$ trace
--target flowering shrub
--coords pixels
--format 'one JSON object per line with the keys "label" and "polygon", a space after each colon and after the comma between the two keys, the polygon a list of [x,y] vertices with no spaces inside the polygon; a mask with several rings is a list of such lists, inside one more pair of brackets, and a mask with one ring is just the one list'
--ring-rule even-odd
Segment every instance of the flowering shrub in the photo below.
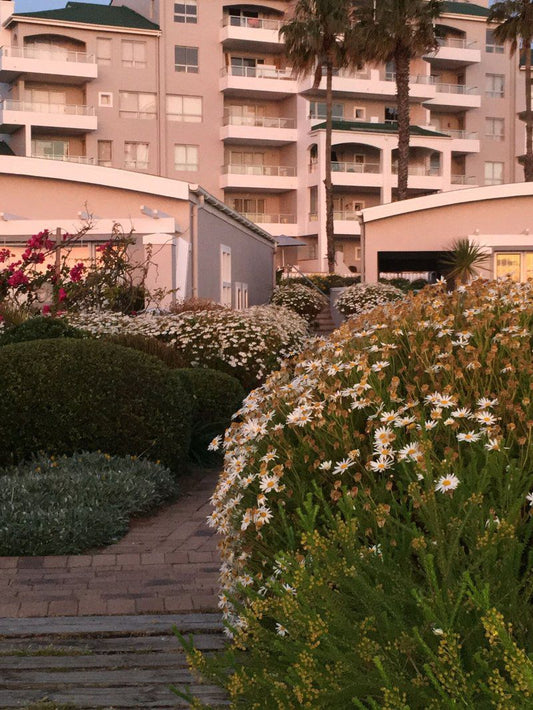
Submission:
{"label": "flowering shrub", "polygon": [[350,287],[339,296],[335,303],[336,308],[345,316],[350,316],[363,313],[368,313],[372,309],[403,297],[404,293],[399,289],[389,284],[379,283],[373,284],[362,283]]}
{"label": "flowering shrub", "polygon": [[328,340],[318,340],[249,395],[224,439],[225,467],[215,493],[210,523],[222,534],[221,606],[235,640],[229,656],[217,667],[189,648],[192,663],[228,687],[234,707],[413,709],[438,708],[529,708],[533,698],[533,635],[531,630],[533,509],[532,442],[533,419],[531,330],[533,323],[533,283],[478,282],[448,294],[443,283],[349,321]]}
{"label": "flowering shrub", "polygon": [[209,367],[222,370],[236,377],[247,388],[254,386],[279,364],[284,357],[301,347],[307,334],[307,325],[304,319],[288,309],[271,306],[257,306],[241,311],[235,311],[227,309],[185,312],[177,315],[169,314],[143,314],[133,317],[107,312],[68,314],[68,321],[76,327],[87,330],[97,336],[104,334],[133,333],[159,338],[175,347],[192,367]]}
{"label": "flowering shrub", "polygon": [[328,300],[317,291],[311,287],[301,284],[294,284],[285,282],[275,288],[271,298],[271,303],[278,306],[282,306],[291,309],[309,321],[314,320],[320,311],[328,304]]}

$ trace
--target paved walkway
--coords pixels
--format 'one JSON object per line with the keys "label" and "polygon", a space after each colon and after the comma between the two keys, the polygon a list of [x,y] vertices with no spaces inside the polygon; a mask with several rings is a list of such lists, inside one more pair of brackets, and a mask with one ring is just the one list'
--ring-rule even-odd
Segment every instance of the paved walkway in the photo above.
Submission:
{"label": "paved walkway", "polygon": [[216,485],[218,471],[195,470],[183,480],[180,500],[152,518],[134,521],[130,531],[121,541],[95,553],[71,556],[22,557],[0,557],[0,617],[36,617],[172,613],[190,611],[214,611],[217,607],[218,554],[216,550],[217,538],[204,522],[210,511],[209,499]]}

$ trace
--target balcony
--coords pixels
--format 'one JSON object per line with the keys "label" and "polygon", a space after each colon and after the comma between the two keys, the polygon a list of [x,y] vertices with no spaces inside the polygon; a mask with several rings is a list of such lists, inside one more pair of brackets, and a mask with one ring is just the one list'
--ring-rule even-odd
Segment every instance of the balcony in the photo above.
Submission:
{"label": "balcony", "polygon": [[451,184],[458,188],[463,187],[470,187],[477,186],[477,181],[475,176],[469,176],[456,174],[456,175],[451,174]]}
{"label": "balcony", "polygon": [[249,98],[265,98],[277,100],[298,92],[298,83],[292,74],[292,70],[288,68],[282,69],[267,65],[258,65],[254,67],[230,66],[222,68],[219,89],[227,96],[239,96]]}
{"label": "balcony", "polygon": [[336,235],[344,235],[359,236],[361,232],[359,220],[357,216],[358,212],[351,210],[335,210],[333,215],[334,219],[334,231]]}
{"label": "balcony", "polygon": [[297,236],[298,228],[296,216],[292,214],[278,214],[256,213],[242,213],[246,218],[259,225],[268,232],[274,236],[279,236],[282,234],[288,236]]}
{"label": "balcony", "polygon": [[5,47],[0,47],[0,82],[11,83],[21,76],[28,80],[36,80],[49,83],[76,84],[83,84],[98,77],[98,66],[93,55],[78,52],[60,51],[39,49],[32,47]]}
{"label": "balcony", "polygon": [[296,168],[289,166],[255,165],[229,164],[223,166],[219,185],[223,189],[235,189],[251,191],[274,192],[280,192],[297,189]]}
{"label": "balcony", "polygon": [[220,138],[227,143],[246,145],[256,144],[261,145],[282,146],[297,141],[296,119],[292,118],[259,116],[248,116],[225,114],[223,121],[223,125],[220,130]]}
{"label": "balcony", "polygon": [[219,38],[225,50],[232,50],[253,52],[258,51],[269,53],[276,53],[283,51],[283,44],[279,36],[279,31],[282,24],[280,20],[268,18],[253,18],[229,15],[225,15],[223,19]]}
{"label": "balcony", "polygon": [[450,37],[437,40],[440,47],[435,51],[424,55],[424,59],[429,62],[432,68],[441,69],[452,69],[452,70],[481,62],[481,50],[473,48],[476,42],[468,42],[463,38],[458,38]]}
{"label": "balcony", "polygon": [[[423,165],[415,165],[408,166],[409,188],[418,189],[439,190],[443,190],[443,180],[440,168]],[[395,163],[392,167],[392,175],[398,175],[398,167]]]}
{"label": "balcony", "polygon": [[481,98],[478,87],[471,87],[461,84],[436,83],[435,86],[436,93],[434,98],[425,102],[428,108],[433,109],[438,109],[450,111],[461,111],[472,108],[479,108],[481,105]]}
{"label": "balcony", "polygon": [[65,162],[69,162],[73,163],[91,165],[95,162],[93,158],[85,156],[54,155],[47,155],[35,153],[32,153],[31,157],[33,158],[51,160],[57,160]]}
{"label": "balcony", "polygon": [[43,103],[5,99],[0,102],[0,129],[5,133],[11,133],[22,126],[29,125],[33,127],[47,129],[50,133],[73,134],[84,133],[97,130],[97,118],[95,114],[94,107],[81,105]]}
{"label": "balcony", "polygon": [[332,171],[332,184],[336,186],[380,187],[382,183],[381,167],[379,163],[369,162],[360,163],[332,161],[331,167]]}
{"label": "balcony", "polygon": [[480,143],[478,133],[476,132],[461,130],[453,130],[445,129],[441,131],[452,137],[452,152],[467,153],[478,153],[480,150]]}

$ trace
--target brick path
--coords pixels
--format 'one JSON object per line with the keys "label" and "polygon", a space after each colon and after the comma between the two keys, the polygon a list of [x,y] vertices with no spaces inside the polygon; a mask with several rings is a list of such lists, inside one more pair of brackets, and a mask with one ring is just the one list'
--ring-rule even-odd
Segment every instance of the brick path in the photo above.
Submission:
{"label": "brick path", "polygon": [[19,557],[0,557],[0,617],[31,617],[173,613],[187,611],[211,611],[216,609],[217,601],[218,558],[216,536],[204,523],[210,509],[209,499],[216,484],[218,472],[195,470],[183,481],[181,498],[153,518],[134,521],[129,533],[119,542],[95,553],[71,556]]}

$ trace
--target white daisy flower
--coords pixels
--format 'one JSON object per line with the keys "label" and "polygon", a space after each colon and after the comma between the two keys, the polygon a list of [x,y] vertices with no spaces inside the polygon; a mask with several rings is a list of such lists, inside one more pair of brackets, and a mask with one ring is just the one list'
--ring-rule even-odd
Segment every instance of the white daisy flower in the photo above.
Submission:
{"label": "white daisy flower", "polygon": [[456,436],[458,441],[463,441],[468,443],[472,443],[477,441],[481,438],[481,434],[472,430],[466,433],[460,433]]}
{"label": "white daisy flower", "polygon": [[442,476],[437,482],[435,486],[435,491],[444,493],[455,490],[460,482],[458,478],[455,475],[451,474],[447,476]]}

